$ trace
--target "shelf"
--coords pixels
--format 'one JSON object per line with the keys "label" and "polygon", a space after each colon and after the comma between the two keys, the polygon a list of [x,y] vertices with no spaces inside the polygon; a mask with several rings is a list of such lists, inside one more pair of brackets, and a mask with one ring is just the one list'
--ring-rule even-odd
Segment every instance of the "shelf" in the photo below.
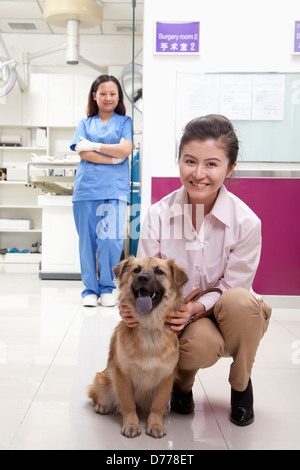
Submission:
{"label": "shelf", "polygon": [[13,234],[20,233],[41,233],[42,231],[42,229],[38,229],[22,230],[1,230],[0,228],[0,233],[15,233]]}
{"label": "shelf", "polygon": [[0,205],[0,210],[3,209],[41,209],[37,206],[27,205],[19,205],[21,206],[13,205]]}
{"label": "shelf", "polygon": [[49,182],[50,183],[54,182],[59,183],[74,183],[74,176],[31,176],[29,182],[30,184],[41,183]]}
{"label": "shelf", "polygon": [[17,151],[21,150],[33,152],[41,152],[39,151],[47,152],[47,147],[33,147],[15,146],[0,146],[0,150],[11,151]]}
{"label": "shelf", "polygon": [[35,264],[41,262],[42,257],[41,253],[8,253],[4,255],[0,255],[0,264]]}
{"label": "shelf", "polygon": [[[0,180],[0,217],[7,219],[32,219],[32,229],[20,230],[0,229],[0,248],[8,248],[28,249],[36,243],[43,244],[43,207],[38,204],[38,197],[55,193],[55,198],[63,197],[65,202],[72,209],[72,196],[76,169],[80,160],[75,154],[70,158],[71,151],[69,147],[77,125],[69,125],[63,118],[62,123],[66,122],[65,126],[57,125],[53,126],[37,125],[30,123],[1,125],[0,136],[20,136],[22,146],[0,146],[0,166],[7,169],[8,180]],[[0,256],[0,272],[33,272],[39,272],[44,254],[36,253],[9,253]],[[40,98],[35,102],[36,96],[27,103],[28,109],[24,115],[30,121],[32,112],[39,112],[42,108],[41,103],[47,103],[47,96],[45,102],[44,86]],[[71,211],[69,224],[71,228],[70,235],[74,236],[73,216]],[[64,241],[68,251],[69,245],[69,238]],[[11,168],[22,171],[8,173]],[[61,239],[61,234],[58,227],[58,238]],[[36,131],[40,128],[45,129],[40,133]],[[50,258],[56,258],[51,251]],[[69,171],[55,171],[60,169]],[[65,89],[59,86],[60,91]],[[36,153],[35,159],[31,156]],[[39,119],[35,116],[35,122]],[[40,84],[44,85],[43,79]],[[57,118],[56,108],[54,109]],[[51,205],[56,207],[56,203]],[[19,178],[15,180],[11,178]]]}
{"label": "shelf", "polygon": [[3,185],[25,185],[27,184],[26,180],[19,181],[19,180],[10,181],[4,180],[6,181],[0,181],[0,186]]}
{"label": "shelf", "polygon": [[41,195],[39,196],[38,197],[38,205],[43,208],[46,207],[71,207],[73,206],[72,201],[72,196],[68,196],[64,195],[65,196],[49,195]]}

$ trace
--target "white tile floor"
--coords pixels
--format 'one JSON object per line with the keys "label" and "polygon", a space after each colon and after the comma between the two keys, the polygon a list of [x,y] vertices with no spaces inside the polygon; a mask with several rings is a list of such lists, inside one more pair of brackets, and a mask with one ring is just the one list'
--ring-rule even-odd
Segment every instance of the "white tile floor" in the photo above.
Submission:
{"label": "white tile floor", "polygon": [[239,428],[229,422],[228,417],[230,388],[227,379],[231,359],[222,359],[212,368],[199,371],[194,388],[196,407],[194,415],[183,416],[172,413],[165,418],[167,435],[158,441],[144,434],[146,422],[142,422],[142,435],[134,439],[127,439],[120,434],[120,416],[101,416],[94,413],[86,394],[86,387],[92,380],[96,371],[102,370],[105,366],[111,332],[119,319],[117,308],[105,308],[85,309],[81,307],[81,281],[41,281],[36,274],[6,274],[0,273],[0,449],[52,449],[165,450],[240,449],[300,449],[300,305],[297,298],[293,308],[276,308],[267,334],[261,344],[252,376],[255,394],[255,423],[245,428]]}

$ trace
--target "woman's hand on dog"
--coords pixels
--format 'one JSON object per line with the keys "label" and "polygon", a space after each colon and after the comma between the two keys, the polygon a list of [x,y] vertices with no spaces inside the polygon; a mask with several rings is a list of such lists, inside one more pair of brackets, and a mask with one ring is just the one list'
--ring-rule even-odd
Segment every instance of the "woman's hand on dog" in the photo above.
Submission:
{"label": "woman's hand on dog", "polygon": [[194,314],[199,313],[205,310],[205,308],[203,304],[199,302],[189,302],[189,303],[181,306],[176,313],[176,316],[168,317],[166,321],[174,331],[179,331],[183,330],[185,326],[186,326],[190,319]]}
{"label": "woman's hand on dog", "polygon": [[123,304],[124,305],[119,305],[119,313],[121,317],[121,318],[125,323],[127,326],[132,328],[137,326],[138,324],[138,323],[135,318],[131,315],[131,310],[128,306]]}
{"label": "woman's hand on dog", "polygon": [[[205,310],[205,308],[203,304],[199,302],[192,302],[181,306],[178,310],[175,315],[171,317],[167,317],[166,321],[169,325],[171,329],[175,331],[179,331],[183,330],[186,325],[189,321],[191,317],[195,314]],[[131,310],[128,306],[123,304],[124,305],[119,305],[119,313],[122,319],[128,327],[135,328],[138,324],[135,318],[131,315]]]}

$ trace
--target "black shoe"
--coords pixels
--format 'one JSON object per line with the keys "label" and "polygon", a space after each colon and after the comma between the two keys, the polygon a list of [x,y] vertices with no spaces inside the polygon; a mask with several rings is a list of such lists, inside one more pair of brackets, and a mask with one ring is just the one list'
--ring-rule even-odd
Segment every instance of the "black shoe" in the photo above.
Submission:
{"label": "black shoe", "polygon": [[232,406],[231,409],[230,418],[229,416],[230,421],[236,425],[241,426],[246,426],[252,424],[254,421],[254,416],[253,407],[249,408],[239,407]]}
{"label": "black shoe", "polygon": [[173,387],[171,398],[171,410],[181,414],[188,414],[193,412],[194,408],[194,403],[192,390],[189,392],[185,393],[179,390],[178,387],[174,386]]}
{"label": "black shoe", "polygon": [[231,422],[239,426],[246,426],[254,422],[253,401],[253,392],[251,378],[249,378],[248,384],[245,390],[242,392],[237,391],[232,388],[231,391],[231,412],[229,418]]}

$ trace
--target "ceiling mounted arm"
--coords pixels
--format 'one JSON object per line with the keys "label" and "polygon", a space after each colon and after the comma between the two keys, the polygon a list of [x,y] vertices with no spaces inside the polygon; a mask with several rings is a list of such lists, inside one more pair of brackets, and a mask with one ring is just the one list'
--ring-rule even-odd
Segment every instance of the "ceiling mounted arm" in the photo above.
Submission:
{"label": "ceiling mounted arm", "polygon": [[95,69],[101,73],[107,73],[107,67],[102,67],[82,57],[79,53],[79,20],[67,20],[67,42],[61,45],[50,48],[34,53],[26,53],[24,56],[24,64],[29,64],[31,60],[63,50],[67,51],[66,63],[72,65],[77,65],[78,63],[82,63],[86,65]]}
{"label": "ceiling mounted arm", "polygon": [[101,73],[107,73],[107,67],[102,67],[86,59],[79,54],[79,28],[85,28],[94,27],[100,24],[103,19],[103,7],[95,0],[64,0],[63,2],[60,0],[46,0],[44,7],[44,17],[47,22],[56,26],[67,28],[67,64],[74,65],[81,63],[95,69]]}
{"label": "ceiling mounted arm", "polygon": [[99,72],[103,74],[103,73],[107,73],[107,67],[101,67],[94,63],[86,59],[79,54],[79,33],[80,21],[76,20],[69,19],[67,22],[67,40],[68,38],[67,47],[67,64],[76,65],[79,63],[82,63],[90,67],[95,69]]}
{"label": "ceiling mounted arm", "polygon": [[79,53],[79,29],[93,27],[98,25],[102,22],[103,16],[103,7],[95,0],[46,0],[44,7],[44,16],[47,22],[54,24],[54,25],[67,28],[67,42],[60,45],[33,53],[24,53],[23,57],[24,73],[24,83],[15,68],[18,62],[10,57],[0,33],[0,42],[6,55],[0,64],[0,97],[8,93],[12,89],[17,79],[22,93],[27,89],[29,78],[29,66],[32,60],[63,50],[67,51],[66,63],[73,65],[81,63],[96,70],[102,74],[107,73],[108,67],[96,64],[83,57]]}
{"label": "ceiling mounted arm", "polygon": [[102,67],[86,59],[79,54],[79,20],[67,20],[67,42],[61,45],[50,48],[34,53],[26,53],[24,56],[24,64],[29,64],[31,60],[63,50],[67,51],[66,63],[70,65],[77,65],[78,63],[82,63],[90,67],[95,69],[101,73],[107,73],[107,67]]}

